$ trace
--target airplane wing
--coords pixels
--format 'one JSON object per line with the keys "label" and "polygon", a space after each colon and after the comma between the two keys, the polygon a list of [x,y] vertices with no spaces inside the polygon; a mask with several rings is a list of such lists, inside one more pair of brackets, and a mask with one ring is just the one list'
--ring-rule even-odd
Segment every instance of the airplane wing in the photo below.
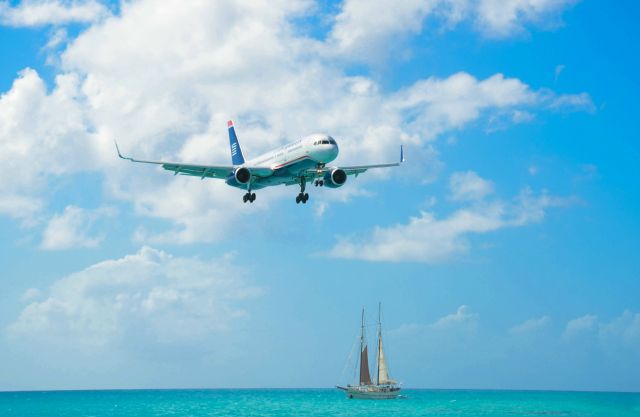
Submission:
{"label": "airplane wing", "polygon": [[[237,167],[230,165],[200,165],[180,163],[175,162],[159,161],[140,160],[128,157],[122,155],[116,142],[115,143],[118,155],[121,158],[133,162],[160,165],[166,170],[174,172],[174,175],[180,175],[197,176],[202,179],[207,178],[217,178],[224,179],[234,172]],[[260,177],[265,177],[271,175],[274,171],[269,167],[258,167],[246,166],[251,172],[251,174]]]}
{"label": "airplane wing", "polygon": [[[301,175],[307,178],[307,180],[312,180],[323,176],[332,170],[338,168],[343,170],[348,175],[353,175],[357,176],[360,174],[365,172],[370,169],[393,167],[398,166],[405,161],[403,152],[403,148],[401,144],[400,151],[400,158],[399,162],[382,164],[365,165],[337,167],[335,166],[326,166],[322,168],[305,170]],[[299,181],[291,183],[299,183]]]}

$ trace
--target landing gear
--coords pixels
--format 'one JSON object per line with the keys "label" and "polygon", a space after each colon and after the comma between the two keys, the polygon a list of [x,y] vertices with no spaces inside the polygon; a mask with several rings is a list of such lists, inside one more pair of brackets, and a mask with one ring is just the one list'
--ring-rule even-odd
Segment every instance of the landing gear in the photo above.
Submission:
{"label": "landing gear", "polygon": [[256,198],[256,194],[255,193],[247,192],[243,197],[243,202],[245,203],[247,202],[252,203],[254,202]]}
{"label": "landing gear", "polygon": [[299,194],[297,195],[296,199],[296,203],[298,204],[302,202],[304,205],[308,201],[309,197],[308,193],[305,193],[306,182],[306,178],[304,176],[300,178],[300,184],[301,190]]}
{"label": "landing gear", "polygon": [[324,186],[324,180],[315,180],[314,184],[316,187],[320,186],[320,187]]}

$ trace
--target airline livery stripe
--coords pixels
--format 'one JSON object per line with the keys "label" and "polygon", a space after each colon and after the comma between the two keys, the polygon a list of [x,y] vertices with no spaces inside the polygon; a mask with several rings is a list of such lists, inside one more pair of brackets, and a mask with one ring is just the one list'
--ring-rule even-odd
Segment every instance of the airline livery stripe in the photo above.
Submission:
{"label": "airline livery stripe", "polygon": [[274,167],[271,169],[278,169],[288,165],[290,165],[303,159],[308,158],[310,157],[306,155],[303,156],[287,162],[283,164]]}

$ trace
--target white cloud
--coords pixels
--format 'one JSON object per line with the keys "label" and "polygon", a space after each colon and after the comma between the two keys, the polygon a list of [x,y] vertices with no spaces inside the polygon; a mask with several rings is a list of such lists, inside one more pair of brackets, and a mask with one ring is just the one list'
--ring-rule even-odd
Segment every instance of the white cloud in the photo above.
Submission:
{"label": "white cloud", "polygon": [[427,334],[437,332],[440,336],[445,333],[455,334],[461,332],[467,332],[470,330],[475,331],[479,317],[477,313],[472,313],[467,305],[460,305],[455,312],[441,317],[432,323],[426,324],[410,323],[412,324],[403,324],[397,328],[391,331],[391,333],[400,335],[417,334]]}
{"label": "white cloud", "polygon": [[525,321],[519,324],[514,326],[510,329],[510,333],[515,334],[527,334],[538,331],[542,329],[547,327],[551,322],[551,318],[548,316],[543,316],[539,318],[533,318]]}
{"label": "white cloud", "polygon": [[431,263],[443,262],[469,250],[469,244],[467,238],[472,233],[486,233],[508,227],[518,227],[541,221],[544,217],[546,208],[572,204],[574,199],[563,199],[550,196],[544,192],[535,196],[530,189],[526,188],[510,203],[499,200],[483,202],[459,209],[443,219],[437,219],[434,214],[424,211],[417,217],[411,217],[408,224],[399,224],[385,228],[377,227],[369,234],[363,236],[341,237],[328,254],[333,257],[374,261],[389,261],[393,262],[408,261]]}
{"label": "white cloud", "polygon": [[52,25],[62,25],[76,22],[85,23],[94,22],[107,16],[109,12],[107,8],[96,0],[24,0],[16,6],[12,7],[8,1],[4,1],[0,2],[0,24],[8,26],[19,27],[26,27]]}
{"label": "white cloud", "polygon": [[436,322],[431,325],[432,328],[437,329],[447,329],[467,324],[471,322],[475,322],[477,319],[477,314],[469,312],[469,308],[465,304],[458,307],[455,313],[450,314],[440,318]]}
{"label": "white cloud", "polygon": [[49,93],[43,81],[34,70],[24,69],[14,82],[10,90],[0,97],[0,165],[4,166],[0,174],[0,193],[3,197],[0,201],[0,212],[31,223],[44,205],[46,197],[45,189],[50,178],[94,168],[95,159],[84,106],[79,97],[79,77],[74,74],[63,74],[56,77],[54,89]]}
{"label": "white cloud", "polygon": [[568,338],[574,337],[582,333],[587,333],[592,331],[596,328],[598,319],[596,315],[586,315],[584,316],[570,320],[567,324],[564,332],[564,336]]}
{"label": "white cloud", "polygon": [[567,341],[578,340],[582,343],[586,337],[597,341],[600,347],[606,350],[618,351],[621,349],[629,349],[633,351],[640,352],[640,313],[635,313],[629,310],[625,310],[620,316],[614,318],[608,322],[594,315],[590,314],[568,321],[563,336]]}
{"label": "white cloud", "polygon": [[451,30],[464,21],[471,22],[483,36],[497,39],[510,37],[526,32],[526,27],[531,25],[545,29],[557,27],[562,13],[580,0],[411,0],[392,3],[387,0],[345,0],[337,16],[327,42],[332,53],[337,53],[345,58],[368,61],[378,61],[387,54],[398,54],[398,41],[426,30],[439,26],[438,30]]}
{"label": "white cloud", "polygon": [[640,353],[640,313],[634,313],[629,310],[625,310],[622,315],[614,319],[608,323],[600,323],[599,336],[602,342],[607,345],[622,346],[633,350]]}
{"label": "white cloud", "polygon": [[59,346],[85,349],[90,353],[94,348],[129,347],[140,344],[193,344],[224,331],[236,321],[246,316],[247,312],[239,306],[242,300],[259,295],[261,291],[244,283],[242,272],[229,263],[228,259],[204,261],[193,258],[175,257],[153,248],[143,247],[137,253],[118,259],[103,261],[57,281],[46,291],[41,301],[33,301],[24,308],[17,320],[7,328],[12,339],[45,343],[49,346]]}
{"label": "white cloud", "polygon": [[93,210],[89,210],[74,206],[67,206],[64,210],[62,214],[54,216],[48,223],[43,233],[42,241],[40,247],[47,250],[58,250],[76,248],[82,247],[87,248],[94,248],[98,246],[104,238],[104,234],[97,236],[90,236],[94,230],[94,226],[97,221],[104,217],[109,217],[115,214],[114,209],[106,207]]}
{"label": "white cloud", "polygon": [[563,111],[578,111],[595,112],[595,106],[590,96],[584,92],[580,94],[562,95],[557,96],[550,101],[549,108],[556,109]]}
{"label": "white cloud", "polygon": [[476,173],[472,171],[465,172],[457,172],[451,175],[449,182],[453,201],[469,201],[480,200],[493,193],[494,188],[493,182],[483,179]]}
{"label": "white cloud", "polygon": [[[229,228],[245,211],[235,209],[243,193],[216,181],[174,177],[152,167],[132,164],[115,158],[112,139],[117,138],[124,152],[142,158],[224,163],[229,159],[225,123],[230,116],[238,120],[238,134],[249,157],[312,131],[327,131],[339,139],[341,152],[338,164],[396,161],[399,143],[406,143],[411,150],[411,163],[406,164],[405,172],[418,178],[432,178],[438,156],[429,143],[441,134],[464,128],[486,114],[544,109],[556,95],[547,91],[534,91],[522,81],[497,74],[481,81],[463,72],[444,78],[421,80],[396,92],[384,92],[372,78],[347,76],[336,62],[322,54],[325,44],[298,35],[291,20],[312,10],[313,3],[305,1],[207,2],[189,3],[173,0],[159,8],[153,0],[122,4],[120,16],[108,15],[68,43],[59,60],[63,71],[50,93],[34,70],[25,70],[0,100],[0,163],[9,168],[0,173],[0,193],[16,197],[7,201],[31,205],[27,211],[5,202],[0,209],[5,214],[34,217],[47,202],[46,185],[63,175],[91,171],[103,173],[107,197],[132,203],[138,214],[168,221],[169,227],[162,231],[140,229],[136,236],[144,242],[190,243],[224,238]],[[261,192],[251,210],[265,210],[275,198],[292,198],[297,191],[291,187]],[[371,172],[357,182],[393,175],[389,172]],[[18,178],[9,174],[29,165]]]}
{"label": "white cloud", "polygon": [[542,100],[541,94],[534,92],[520,80],[513,78],[506,78],[501,74],[496,74],[484,80],[478,80],[470,74],[463,72],[459,72],[445,79],[431,78],[417,82],[413,85],[403,90],[395,96],[394,104],[403,114],[416,118],[408,126],[431,139],[447,131],[459,129],[479,118],[482,112],[492,110],[498,112],[514,108],[534,106]]}
{"label": "white cloud", "polygon": [[26,302],[42,297],[42,293],[39,289],[35,288],[28,288],[23,294],[21,298],[21,301]]}
{"label": "white cloud", "polygon": [[561,64],[557,65],[554,72],[555,80],[557,81],[562,73],[566,67],[564,64]]}
{"label": "white cloud", "polygon": [[424,19],[438,4],[438,0],[413,0],[391,3],[387,1],[353,0],[345,0],[342,5],[340,13],[336,16],[334,25],[331,32],[329,42],[333,50],[353,58],[370,58],[380,53],[379,49],[385,49],[391,46],[392,39],[418,33],[422,30],[422,23]]}
{"label": "white cloud", "polygon": [[526,24],[533,24],[544,27],[555,27],[558,23],[558,16],[566,9],[578,2],[580,0],[478,0],[476,22],[486,36],[498,38],[503,38],[523,32]]}

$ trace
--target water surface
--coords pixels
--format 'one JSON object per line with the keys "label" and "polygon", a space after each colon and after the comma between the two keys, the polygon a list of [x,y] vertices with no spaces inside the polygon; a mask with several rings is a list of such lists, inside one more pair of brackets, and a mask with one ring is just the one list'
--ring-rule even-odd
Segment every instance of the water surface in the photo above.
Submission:
{"label": "water surface", "polygon": [[0,392],[0,417],[41,417],[54,416],[58,417],[153,416],[268,416],[333,416],[402,417],[424,416],[489,417],[538,417],[542,416],[575,417],[640,417],[640,393],[505,391],[440,390],[402,390],[407,399],[381,401],[347,400],[343,393],[336,390],[291,389],[269,390],[235,390],[142,390],[74,391]]}

